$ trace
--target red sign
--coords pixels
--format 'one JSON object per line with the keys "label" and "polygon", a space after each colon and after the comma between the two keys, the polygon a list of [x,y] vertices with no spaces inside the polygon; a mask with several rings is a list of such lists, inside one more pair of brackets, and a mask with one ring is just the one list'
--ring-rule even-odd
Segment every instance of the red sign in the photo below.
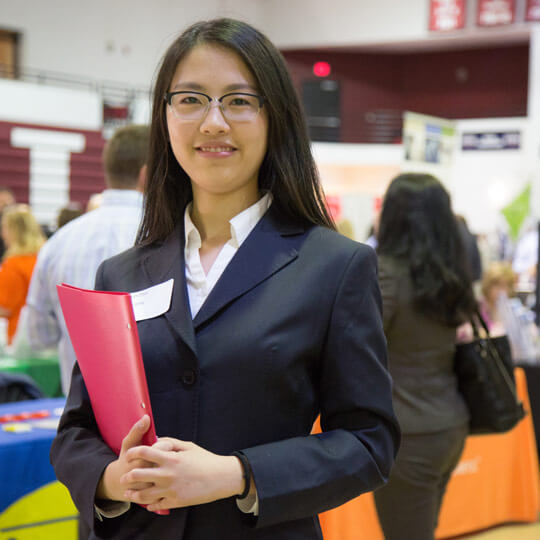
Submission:
{"label": "red sign", "polygon": [[445,31],[459,29],[463,28],[465,23],[465,0],[430,0],[430,12],[429,29],[433,31]]}
{"label": "red sign", "polygon": [[480,26],[496,26],[514,23],[515,13],[515,0],[478,0],[477,25]]}
{"label": "red sign", "polygon": [[525,19],[528,21],[540,21],[540,0],[528,0],[527,5]]}

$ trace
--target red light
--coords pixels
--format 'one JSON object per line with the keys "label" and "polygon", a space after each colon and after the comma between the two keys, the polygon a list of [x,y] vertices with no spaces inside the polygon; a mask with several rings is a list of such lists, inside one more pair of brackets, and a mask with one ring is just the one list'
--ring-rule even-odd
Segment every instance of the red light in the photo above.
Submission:
{"label": "red light", "polygon": [[321,62],[316,62],[313,66],[313,72],[315,76],[320,77],[327,77],[331,72],[331,67],[329,63],[328,62],[320,61]]}

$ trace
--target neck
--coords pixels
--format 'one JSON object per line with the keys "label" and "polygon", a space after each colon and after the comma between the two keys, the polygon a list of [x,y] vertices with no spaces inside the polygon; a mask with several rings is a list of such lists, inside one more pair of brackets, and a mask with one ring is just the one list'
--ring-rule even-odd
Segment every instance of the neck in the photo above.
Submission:
{"label": "neck", "polygon": [[202,194],[198,194],[194,188],[193,197],[193,205],[191,211],[191,218],[201,237],[202,242],[209,243],[225,243],[231,238],[229,221],[244,210],[256,203],[259,199],[259,194],[257,188],[253,192],[240,194],[236,193],[223,195],[215,195],[206,193]]}

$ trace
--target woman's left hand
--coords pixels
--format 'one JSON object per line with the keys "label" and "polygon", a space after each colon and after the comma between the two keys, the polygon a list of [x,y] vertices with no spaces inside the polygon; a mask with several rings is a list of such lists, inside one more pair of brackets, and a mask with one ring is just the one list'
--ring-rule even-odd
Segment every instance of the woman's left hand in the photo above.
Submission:
{"label": "woman's left hand", "polygon": [[212,453],[193,443],[170,438],[161,438],[152,447],[140,446],[129,449],[126,455],[127,461],[142,460],[153,463],[155,467],[133,469],[121,477],[120,482],[128,486],[137,483],[149,483],[154,485],[139,490],[127,489],[124,497],[135,503],[147,505],[148,510],[153,511],[202,504],[241,494],[244,488],[243,471],[241,461],[236,456],[223,456]]}

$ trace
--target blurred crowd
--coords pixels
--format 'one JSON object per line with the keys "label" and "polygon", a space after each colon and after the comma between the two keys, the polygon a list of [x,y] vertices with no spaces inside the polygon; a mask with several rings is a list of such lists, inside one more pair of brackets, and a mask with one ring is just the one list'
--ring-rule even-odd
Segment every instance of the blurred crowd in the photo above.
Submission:
{"label": "blurred crowd", "polygon": [[[522,362],[536,362],[538,343],[534,310],[536,299],[536,275],[538,251],[538,229],[530,225],[515,243],[507,235],[498,231],[492,235],[471,233],[464,216],[455,215],[456,222],[481,315],[494,335],[509,334],[515,357]],[[95,193],[89,199],[85,209],[79,202],[70,202],[59,210],[55,223],[38,225],[30,207],[16,202],[14,194],[9,188],[0,186],[0,219],[1,225],[0,248],[0,315],[6,322],[0,326],[0,339],[3,345],[11,345],[14,339],[21,310],[24,306],[38,252],[46,241],[68,223],[100,207],[104,193]],[[382,203],[379,199],[372,227],[364,241],[377,250]],[[352,223],[346,218],[337,223],[338,230],[346,236],[357,240]],[[471,336],[468,327],[458,329],[458,341],[470,340]],[[89,267],[85,284],[90,286],[91,272]],[[137,183],[140,171],[131,171]],[[109,167],[122,167],[121,163],[109,163]],[[136,144],[131,153],[139,150]],[[130,238],[136,232],[130,231]],[[122,244],[116,247],[130,247]]]}
{"label": "blurred crowd", "polygon": [[9,188],[0,187],[0,221],[1,225],[0,254],[1,261],[0,270],[0,316],[8,323],[0,328],[5,334],[0,337],[3,346],[12,344],[17,328],[21,310],[25,304],[26,297],[39,250],[52,234],[70,221],[83,214],[82,207],[77,203],[70,203],[59,210],[55,226],[39,225],[29,205],[17,203],[13,193]]}
{"label": "blurred crowd", "polygon": [[[391,182],[366,242],[378,252],[384,328],[388,344],[388,363],[394,386],[393,401],[403,434],[402,446],[388,484],[375,492],[377,512],[387,539],[398,538],[403,530],[415,531],[415,538],[429,538],[435,528],[446,485],[460,457],[468,430],[468,411],[458,391],[453,366],[453,353],[456,342],[473,340],[470,319],[480,314],[492,335],[508,334],[516,362],[537,362],[538,335],[533,312],[538,243],[538,234],[534,229],[526,234],[511,253],[507,244],[493,247],[486,237],[479,238],[470,232],[464,217],[452,214],[450,196],[440,182],[430,174],[401,174]],[[134,244],[142,210],[149,128],[145,126],[129,126],[118,130],[106,145],[103,157],[107,190],[90,198],[85,212],[79,204],[71,203],[59,211],[54,232],[40,228],[29,206],[17,203],[11,190],[0,187],[0,213],[1,219],[0,316],[7,321],[5,342],[14,355],[34,354],[41,348],[58,348],[64,394],[68,392],[74,357],[56,295],[56,285],[63,282],[92,289],[97,267],[102,261]],[[337,223],[341,234],[354,236],[350,222]]]}
{"label": "blurred crowd", "polygon": [[[538,227],[530,219],[522,228],[522,232],[514,242],[502,227],[489,234],[473,234],[463,216],[455,215],[458,230],[468,271],[480,312],[492,335],[508,335],[512,348],[515,363],[538,363],[540,359],[540,347],[536,314],[536,293],[537,265],[539,245]],[[375,206],[373,223],[363,241],[376,250],[379,243],[378,236],[382,207],[379,201]],[[355,232],[350,221],[344,218],[337,223],[340,233],[354,239]],[[472,341],[472,330],[469,324],[457,328],[457,342]]]}

